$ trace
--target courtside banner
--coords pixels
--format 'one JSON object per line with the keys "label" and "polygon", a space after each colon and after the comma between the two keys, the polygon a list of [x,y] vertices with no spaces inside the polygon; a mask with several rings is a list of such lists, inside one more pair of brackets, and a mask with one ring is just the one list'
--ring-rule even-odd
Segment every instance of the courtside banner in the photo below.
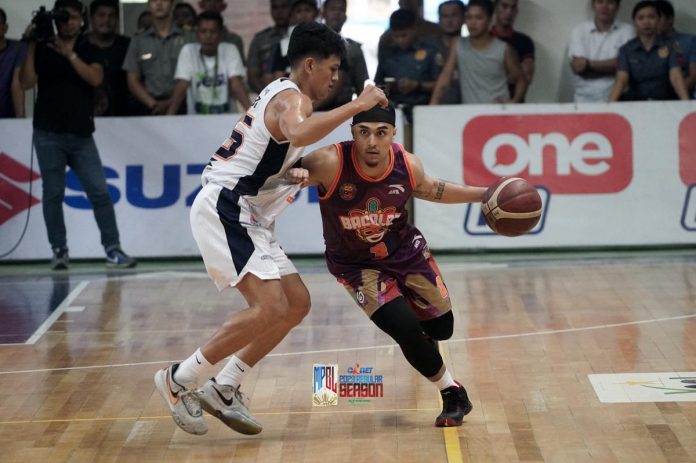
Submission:
{"label": "courtside banner", "polygon": [[528,235],[512,238],[498,236],[488,228],[482,218],[479,205],[447,205],[415,200],[415,223],[427,237],[431,248],[441,250],[655,245],[696,244],[696,105],[692,102],[646,102],[636,103],[570,105],[449,106],[417,107],[414,116],[414,151],[423,161],[426,172],[433,177],[476,186],[487,186],[500,177],[522,177],[538,187],[545,209],[539,224]]}
{"label": "courtside banner", "polygon": [[[224,142],[241,114],[163,117],[96,118],[95,140],[104,166],[107,182],[115,207],[123,250],[136,257],[175,256],[191,256],[199,253],[190,231],[189,216],[190,207],[200,187],[200,174],[214,151]],[[51,255],[42,214],[41,201],[42,192],[40,172],[35,155],[32,166],[31,157],[32,121],[4,119],[0,124],[0,254],[7,252],[19,240],[29,211],[29,224],[20,245],[4,260],[47,259]],[[324,247],[316,188],[304,189],[276,223],[278,241],[288,253],[323,253]],[[70,257],[103,257],[104,253],[92,209],[74,172],[67,170],[64,208]],[[307,148],[305,153],[322,146],[351,138],[347,122],[320,142]],[[397,126],[401,127],[401,114],[397,113]]]}

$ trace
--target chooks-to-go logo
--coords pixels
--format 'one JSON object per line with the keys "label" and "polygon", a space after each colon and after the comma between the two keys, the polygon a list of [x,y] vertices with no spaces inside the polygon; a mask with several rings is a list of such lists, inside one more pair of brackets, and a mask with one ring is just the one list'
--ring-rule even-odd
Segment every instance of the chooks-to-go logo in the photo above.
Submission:
{"label": "chooks-to-go logo", "polygon": [[19,187],[18,184],[28,184],[40,178],[40,175],[12,158],[4,152],[0,152],[0,226],[23,211],[39,203],[40,200],[31,195],[24,189]]}

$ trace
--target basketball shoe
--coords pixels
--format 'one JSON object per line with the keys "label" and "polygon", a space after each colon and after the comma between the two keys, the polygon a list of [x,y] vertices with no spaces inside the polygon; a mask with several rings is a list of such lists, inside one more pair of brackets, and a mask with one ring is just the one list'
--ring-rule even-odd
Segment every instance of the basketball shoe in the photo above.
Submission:
{"label": "basketball shoe", "polygon": [[442,412],[437,418],[435,424],[438,427],[443,427],[458,426],[462,425],[464,416],[471,412],[473,407],[469,399],[465,388],[459,382],[455,381],[458,386],[451,386],[441,391],[443,406]]}
{"label": "basketball shoe", "polygon": [[208,430],[207,424],[204,418],[199,400],[194,390],[186,388],[175,382],[173,376],[179,364],[173,364],[173,365],[156,373],[154,379],[157,389],[166,402],[170,409],[172,417],[178,426],[183,430],[189,433],[197,435],[204,435]]}
{"label": "basketball shoe", "polygon": [[242,394],[237,387],[217,383],[214,378],[210,378],[202,387],[197,390],[197,394],[200,400],[201,406],[205,411],[221,420],[225,425],[238,432],[243,434],[252,435],[260,433],[263,429],[261,424],[252,416],[244,402]]}

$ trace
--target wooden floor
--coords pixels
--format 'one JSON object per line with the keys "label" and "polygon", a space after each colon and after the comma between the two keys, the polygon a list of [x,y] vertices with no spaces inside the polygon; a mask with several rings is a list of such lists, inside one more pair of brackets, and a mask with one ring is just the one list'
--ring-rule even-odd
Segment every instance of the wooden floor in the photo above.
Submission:
{"label": "wooden floor", "polygon": [[[0,345],[0,460],[4,462],[161,462],[165,461],[256,462],[589,462],[696,462],[696,403],[679,394],[670,402],[601,403],[587,375],[602,373],[696,372],[696,259],[679,257],[618,260],[584,260],[479,264],[458,263],[454,257],[441,266],[455,306],[455,333],[440,349],[456,377],[466,386],[475,408],[462,427],[444,430],[432,427],[440,406],[436,389],[408,366],[397,347],[367,320],[340,286],[323,271],[310,269],[302,273],[313,297],[312,312],[271,355],[254,368],[242,388],[250,397],[250,407],[265,426],[260,436],[240,436],[209,416],[210,432],[204,436],[190,436],[177,428],[153,386],[152,374],[168,362],[188,356],[242,300],[234,289],[218,293],[203,272],[146,272],[99,275],[76,273],[58,279],[68,300],[58,306],[60,316],[34,344]],[[356,404],[343,397],[335,407],[312,407],[312,370],[315,363],[338,364],[341,373],[356,363],[384,376],[384,397]],[[0,283],[1,300],[6,301],[13,285]],[[24,284],[34,278],[22,275]]]}

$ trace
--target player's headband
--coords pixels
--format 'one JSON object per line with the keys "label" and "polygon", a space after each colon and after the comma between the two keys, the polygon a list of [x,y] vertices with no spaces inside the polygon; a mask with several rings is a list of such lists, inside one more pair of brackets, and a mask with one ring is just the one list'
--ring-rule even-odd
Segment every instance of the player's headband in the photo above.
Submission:
{"label": "player's headband", "polygon": [[363,122],[383,122],[395,126],[396,115],[394,106],[390,103],[387,108],[377,105],[369,110],[359,113],[353,117],[352,124],[355,124]]}

